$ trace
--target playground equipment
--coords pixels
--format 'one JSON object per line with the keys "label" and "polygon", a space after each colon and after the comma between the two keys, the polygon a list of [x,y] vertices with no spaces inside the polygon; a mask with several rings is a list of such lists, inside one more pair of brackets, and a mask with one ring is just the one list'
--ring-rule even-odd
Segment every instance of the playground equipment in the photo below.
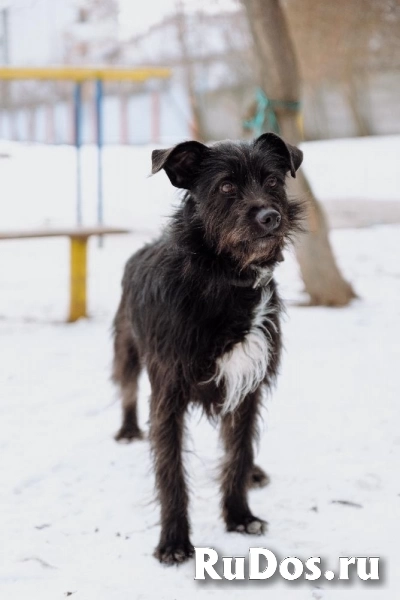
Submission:
{"label": "playground equipment", "polygon": [[[103,221],[104,208],[103,203],[103,175],[102,152],[104,142],[103,135],[103,85],[104,81],[127,81],[142,82],[152,79],[166,79],[170,77],[171,71],[165,68],[135,68],[131,69],[114,67],[102,68],[74,67],[39,67],[35,68],[21,67],[0,67],[0,80],[61,80],[74,82],[74,144],[76,148],[77,159],[76,164],[77,173],[76,208],[76,227],[65,229],[41,229],[29,231],[0,232],[0,240],[53,237],[66,236],[70,238],[70,305],[68,322],[73,322],[82,317],[87,317],[87,242],[90,236],[99,236],[100,240],[105,234],[116,234],[129,233],[127,229],[104,226]],[[97,227],[82,227],[82,190],[81,157],[83,117],[82,84],[86,81],[93,81],[95,85],[96,144],[98,151],[97,178],[98,182],[97,211]]]}
{"label": "playground equipment", "polygon": [[82,86],[85,81],[92,81],[95,85],[95,105],[96,143],[98,151],[97,184],[97,223],[100,227],[103,223],[104,208],[103,203],[103,170],[102,151],[104,143],[104,119],[103,110],[104,92],[103,85],[105,81],[121,82],[119,81],[144,82],[153,79],[168,79],[171,75],[171,69],[160,67],[136,68],[110,67],[100,68],[62,66],[58,67],[0,67],[0,81],[25,80],[53,80],[74,82],[74,144],[76,148],[77,159],[76,164],[77,177],[76,204],[76,222],[78,226],[82,225],[82,186],[81,163],[81,150],[83,139],[83,115]]}

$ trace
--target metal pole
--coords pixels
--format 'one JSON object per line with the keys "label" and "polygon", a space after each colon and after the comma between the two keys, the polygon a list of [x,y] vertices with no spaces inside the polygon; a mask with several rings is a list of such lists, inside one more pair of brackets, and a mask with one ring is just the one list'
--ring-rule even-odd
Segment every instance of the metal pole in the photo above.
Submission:
{"label": "metal pole", "polygon": [[1,11],[1,53],[0,57],[1,63],[5,64],[5,65],[9,64],[9,9],[5,8]]}
{"label": "metal pole", "polygon": [[75,137],[76,157],[76,178],[77,182],[76,193],[76,212],[77,224],[78,226],[82,225],[82,192],[81,169],[81,157],[82,135],[82,84],[78,81],[75,86],[74,95],[74,121],[75,129],[74,133]]}
{"label": "metal pole", "polygon": [[74,322],[83,317],[87,317],[87,247],[88,237],[70,236],[70,306],[68,322]]}
{"label": "metal pole", "polygon": [[[103,199],[103,145],[104,141],[103,136],[103,83],[99,78],[96,82],[96,138],[98,150],[97,179],[97,188],[98,192],[97,205],[97,222],[100,227],[103,223],[104,212]],[[99,235],[99,246],[102,247],[103,243],[103,238]]]}
{"label": "metal pole", "polygon": [[[5,65],[9,65],[9,9],[5,8],[0,13],[0,62]],[[5,81],[0,81],[0,95],[2,108],[7,111],[10,117],[10,89],[9,82]]]}

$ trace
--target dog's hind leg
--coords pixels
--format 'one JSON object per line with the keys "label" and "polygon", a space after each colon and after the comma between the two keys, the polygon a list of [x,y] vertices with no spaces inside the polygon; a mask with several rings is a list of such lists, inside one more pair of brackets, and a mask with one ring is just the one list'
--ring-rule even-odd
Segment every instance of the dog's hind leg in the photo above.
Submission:
{"label": "dog's hind leg", "polygon": [[141,369],[140,357],[132,336],[128,320],[123,317],[121,307],[116,316],[114,323],[114,346],[113,381],[119,386],[122,400],[122,423],[121,427],[115,436],[116,441],[130,442],[136,439],[142,439],[143,435],[138,424],[137,407],[138,385],[138,380]]}
{"label": "dog's hind leg", "polygon": [[255,467],[253,461],[253,444],[256,431],[256,423],[260,398],[260,393],[257,391],[245,397],[235,411],[226,415],[222,419],[221,432],[226,454],[223,465],[221,486],[223,515],[228,531],[235,531],[252,534],[260,534],[264,532],[266,524],[262,519],[256,517],[252,514],[248,505],[247,494],[249,486],[249,475]]}
{"label": "dog's hind leg", "polygon": [[161,385],[152,390],[150,417],[150,437],[154,458],[157,491],[161,507],[161,531],[160,540],[154,554],[163,564],[178,564],[193,556],[194,550],[189,538],[188,497],[182,454],[184,430],[184,418],[187,402],[179,386],[172,386],[165,382],[163,390]]}

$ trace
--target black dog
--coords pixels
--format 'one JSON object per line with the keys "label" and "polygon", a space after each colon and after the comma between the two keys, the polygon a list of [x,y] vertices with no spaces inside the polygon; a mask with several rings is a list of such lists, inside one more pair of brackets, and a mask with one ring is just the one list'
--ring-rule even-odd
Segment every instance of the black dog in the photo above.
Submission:
{"label": "black dog", "polygon": [[282,257],[282,250],[290,236],[299,227],[301,203],[288,200],[285,190],[285,178],[288,172],[294,177],[302,161],[302,152],[270,132],[249,143],[220,142],[209,147],[195,141],[184,142],[170,149],[152,151],[152,173],[165,170],[172,184],[187,191],[168,228],[159,239],[138,251],[127,263],[122,285],[122,299],[114,321],[115,353],[113,379],[120,386],[123,400],[123,424],[115,439],[131,440],[142,437],[137,420],[137,380],[142,367],[146,366],[151,384],[150,435],[154,456],[157,489],[161,507],[161,538],[154,555],[163,563],[179,563],[193,555],[193,547],[189,539],[188,500],[182,457],[185,412],[190,402],[200,403],[209,417],[220,417],[222,437],[226,453],[221,480],[223,516],[228,530],[254,534],[262,533],[265,523],[251,513],[246,499],[249,486],[266,481],[266,475],[254,463],[253,446],[263,386],[268,388],[276,377],[281,352],[280,315],[281,306],[272,271]]}

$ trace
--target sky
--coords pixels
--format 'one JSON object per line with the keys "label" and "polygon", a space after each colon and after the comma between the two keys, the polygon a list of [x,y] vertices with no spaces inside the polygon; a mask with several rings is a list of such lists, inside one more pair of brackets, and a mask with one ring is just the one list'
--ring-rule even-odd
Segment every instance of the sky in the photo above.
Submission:
{"label": "sky", "polygon": [[[123,37],[146,31],[152,25],[160,21],[164,17],[173,11],[177,4],[177,0],[148,0],[140,3],[133,0],[119,0],[120,8],[120,15],[121,33]],[[224,10],[229,10],[235,7],[238,3],[234,0],[183,0],[184,7],[188,11],[196,10],[200,8],[204,11],[210,12]]]}

